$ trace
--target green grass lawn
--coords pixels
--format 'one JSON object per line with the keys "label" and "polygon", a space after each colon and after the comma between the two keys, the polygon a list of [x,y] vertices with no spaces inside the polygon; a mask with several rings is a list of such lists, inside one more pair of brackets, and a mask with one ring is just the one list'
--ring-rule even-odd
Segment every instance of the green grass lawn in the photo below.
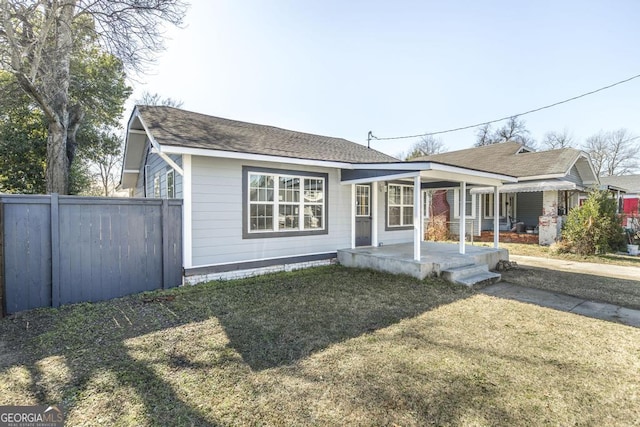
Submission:
{"label": "green grass lawn", "polygon": [[526,425],[632,425],[640,419],[640,329],[487,296],[437,280],[419,281],[411,278],[333,266],[227,282],[220,282],[140,295],[98,304],[80,304],[57,309],[35,310],[0,320],[0,404],[61,404],[67,409],[67,425],[426,425],[503,426]]}

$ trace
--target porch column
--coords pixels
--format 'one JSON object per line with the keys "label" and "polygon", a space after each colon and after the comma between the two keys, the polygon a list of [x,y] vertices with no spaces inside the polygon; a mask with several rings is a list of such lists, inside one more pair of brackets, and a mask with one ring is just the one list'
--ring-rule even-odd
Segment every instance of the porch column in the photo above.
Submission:
{"label": "porch column", "polygon": [[420,226],[421,218],[420,212],[421,186],[421,179],[419,173],[414,179],[414,184],[413,219],[414,233],[413,237],[414,249],[414,261],[420,261],[421,257],[421,253],[420,249],[421,245],[420,231],[422,227]]}
{"label": "porch column", "polygon": [[351,242],[351,249],[356,249],[356,185],[351,183]]}
{"label": "porch column", "polygon": [[460,223],[459,228],[459,254],[465,254],[466,250],[465,246],[466,224],[466,182],[460,182],[460,206],[458,206],[459,212]]}
{"label": "porch column", "polygon": [[192,157],[188,154],[182,154],[183,184],[183,265],[185,269],[192,268],[192,241],[193,243],[192,234]]}
{"label": "porch column", "polygon": [[500,203],[499,190],[496,185],[494,188],[494,226],[493,224],[494,230],[494,248],[499,248],[499,213]]}
{"label": "porch column", "polygon": [[371,243],[373,247],[378,247],[378,196],[379,186],[377,181],[372,182],[372,193],[370,210],[371,218]]}

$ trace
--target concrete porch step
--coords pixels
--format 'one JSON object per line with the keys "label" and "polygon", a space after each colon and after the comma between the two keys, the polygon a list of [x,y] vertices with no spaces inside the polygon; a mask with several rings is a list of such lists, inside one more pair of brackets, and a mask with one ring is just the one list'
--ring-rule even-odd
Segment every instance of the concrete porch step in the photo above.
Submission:
{"label": "concrete porch step", "polygon": [[464,266],[446,269],[442,271],[442,277],[446,280],[455,283],[463,284],[467,286],[473,286],[482,283],[492,284],[501,280],[501,274],[490,272],[486,264],[474,264]]}

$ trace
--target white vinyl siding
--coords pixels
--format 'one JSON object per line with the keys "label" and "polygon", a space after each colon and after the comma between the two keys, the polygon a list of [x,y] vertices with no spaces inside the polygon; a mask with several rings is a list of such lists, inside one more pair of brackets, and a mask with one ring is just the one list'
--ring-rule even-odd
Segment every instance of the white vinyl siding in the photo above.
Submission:
{"label": "white vinyl siding", "polygon": [[[350,247],[351,225],[351,190],[349,185],[340,185],[340,170],[315,167],[230,159],[220,159],[192,156],[192,263],[194,267],[273,258],[297,256],[311,254],[334,252],[338,249]],[[250,168],[270,168],[282,170],[283,174],[292,169],[312,174],[328,174],[326,183],[327,199],[325,217],[325,234],[297,235],[275,238],[243,238],[243,166]]]}

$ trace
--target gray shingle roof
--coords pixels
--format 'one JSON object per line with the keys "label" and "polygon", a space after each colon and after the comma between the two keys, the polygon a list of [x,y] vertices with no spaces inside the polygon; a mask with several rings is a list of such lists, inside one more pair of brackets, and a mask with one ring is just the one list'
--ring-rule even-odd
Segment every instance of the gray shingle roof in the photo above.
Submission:
{"label": "gray shingle roof", "polygon": [[160,145],[175,146],[295,158],[326,161],[357,163],[376,163],[397,162],[397,159],[359,144],[343,139],[292,131],[275,127],[219,118],[166,106],[136,106],[148,130]]}
{"label": "gray shingle roof", "polygon": [[457,166],[523,178],[544,175],[566,174],[580,156],[581,151],[571,148],[566,148],[536,152],[517,152],[522,148],[521,144],[514,142],[506,142],[417,158],[412,161],[432,161]]}
{"label": "gray shingle roof", "polygon": [[640,173],[635,175],[613,176],[600,177],[601,184],[610,185],[626,189],[630,193],[636,194],[640,194]]}

